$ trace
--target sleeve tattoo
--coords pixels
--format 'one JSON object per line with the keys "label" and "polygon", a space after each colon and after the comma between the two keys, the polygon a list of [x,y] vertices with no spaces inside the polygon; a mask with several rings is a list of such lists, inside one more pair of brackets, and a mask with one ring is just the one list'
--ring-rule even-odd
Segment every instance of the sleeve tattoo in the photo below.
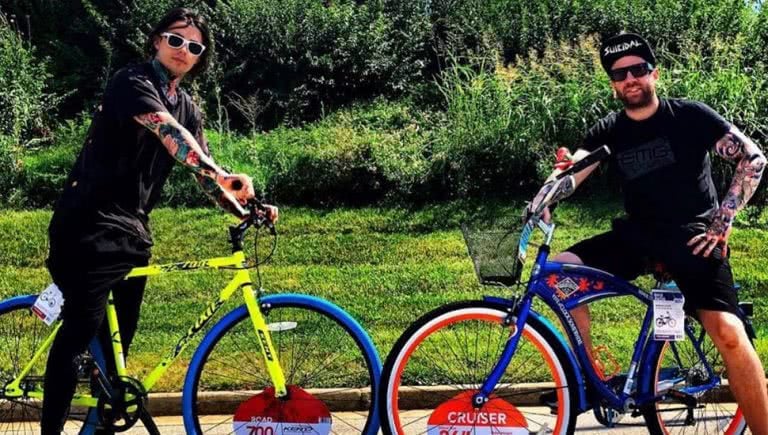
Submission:
{"label": "sleeve tattoo", "polygon": [[547,182],[541,189],[534,199],[531,204],[531,210],[535,213],[540,213],[544,208],[569,196],[575,191],[576,185],[574,177],[571,175],[565,177]]}
{"label": "sleeve tattoo", "polygon": [[208,156],[202,153],[201,147],[194,137],[168,113],[159,112],[135,116],[136,121],[155,133],[159,138],[162,144],[174,158],[198,175],[209,178],[215,182],[218,175],[222,172]]}
{"label": "sleeve tattoo", "polygon": [[718,141],[715,147],[716,153],[725,159],[738,162],[730,187],[714,217],[710,230],[718,234],[724,234],[733,221],[735,214],[745,206],[759,185],[766,163],[766,159],[760,148],[735,127],[732,127],[730,131]]}
{"label": "sleeve tattoo", "polygon": [[155,133],[169,153],[179,162],[191,170],[199,185],[219,206],[238,217],[244,217],[247,213],[238,205],[236,200],[224,191],[217,181],[219,176],[225,176],[224,171],[214,163],[206,146],[202,126],[197,127],[194,136],[182,126],[168,113],[149,113],[135,117],[137,122]]}

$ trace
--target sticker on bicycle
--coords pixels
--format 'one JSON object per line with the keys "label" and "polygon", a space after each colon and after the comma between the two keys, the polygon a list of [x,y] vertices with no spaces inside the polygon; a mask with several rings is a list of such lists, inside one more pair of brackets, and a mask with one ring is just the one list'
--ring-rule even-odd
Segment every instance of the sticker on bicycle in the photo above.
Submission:
{"label": "sticker on bicycle", "polygon": [[681,292],[677,290],[655,289],[651,291],[653,304],[654,340],[661,341],[681,341],[685,339],[684,328],[684,324],[685,316],[683,308],[685,299]]}
{"label": "sticker on bicycle", "polygon": [[64,301],[63,295],[56,284],[51,284],[40,294],[31,308],[34,314],[49,326],[59,318]]}
{"label": "sticker on bicycle", "polygon": [[261,393],[255,395],[240,404],[235,413],[233,421],[233,433],[240,435],[289,435],[310,434],[328,435],[331,430],[332,420],[330,412],[324,403],[299,387],[291,385],[288,388],[288,398],[275,398],[274,387],[268,387]]}
{"label": "sticker on bicycle", "polygon": [[525,224],[520,236],[520,240],[518,246],[518,259],[521,261],[525,261],[529,241],[531,236],[533,232],[533,227],[530,222]]}
{"label": "sticker on bicycle", "polygon": [[472,399],[476,391],[466,391],[440,404],[429,417],[427,424],[427,435],[528,435],[529,433],[526,420],[516,407],[501,398],[491,396],[489,401],[477,410],[472,403]]}
{"label": "sticker on bicycle", "polygon": [[576,294],[583,294],[591,292],[598,292],[605,289],[605,283],[600,280],[593,280],[583,277],[572,277],[565,275],[550,274],[546,279],[546,284],[552,289],[559,299],[563,300],[567,299]]}

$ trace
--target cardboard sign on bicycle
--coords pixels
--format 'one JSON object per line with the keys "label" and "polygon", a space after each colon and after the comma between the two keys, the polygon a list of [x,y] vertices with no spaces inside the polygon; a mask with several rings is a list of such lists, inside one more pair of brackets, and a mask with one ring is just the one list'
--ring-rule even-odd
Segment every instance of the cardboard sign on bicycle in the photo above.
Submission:
{"label": "cardboard sign on bicycle", "polygon": [[233,427],[233,433],[240,435],[288,435],[311,434],[328,435],[331,430],[332,421],[330,412],[324,403],[299,387],[291,385],[288,389],[288,399],[276,398],[273,386],[269,387],[240,404],[234,416]]}
{"label": "cardboard sign on bicycle", "polygon": [[676,289],[655,289],[651,292],[653,303],[653,326],[654,330],[653,339],[659,341],[681,341],[685,339],[684,327],[685,321],[685,315],[683,307],[685,299],[682,293]]}
{"label": "cardboard sign on bicycle", "polygon": [[475,409],[472,403],[472,399],[476,391],[465,391],[439,405],[430,416],[427,423],[427,435],[529,435],[526,420],[520,412],[511,404],[500,398],[492,396],[488,402],[479,409]]}
{"label": "cardboard sign on bicycle", "polygon": [[49,326],[58,319],[61,312],[64,301],[63,295],[56,284],[51,284],[39,295],[31,309],[34,314]]}

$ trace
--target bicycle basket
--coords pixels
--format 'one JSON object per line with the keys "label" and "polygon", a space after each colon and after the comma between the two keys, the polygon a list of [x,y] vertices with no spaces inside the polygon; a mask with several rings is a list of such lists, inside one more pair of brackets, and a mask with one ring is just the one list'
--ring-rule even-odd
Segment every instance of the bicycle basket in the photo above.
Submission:
{"label": "bicycle basket", "polygon": [[524,266],[524,259],[518,255],[521,238],[526,242],[530,236],[530,231],[523,232],[523,224],[519,222],[505,224],[497,222],[493,224],[478,225],[466,223],[462,224],[461,229],[477,276],[481,284],[485,285],[510,287],[519,284]]}

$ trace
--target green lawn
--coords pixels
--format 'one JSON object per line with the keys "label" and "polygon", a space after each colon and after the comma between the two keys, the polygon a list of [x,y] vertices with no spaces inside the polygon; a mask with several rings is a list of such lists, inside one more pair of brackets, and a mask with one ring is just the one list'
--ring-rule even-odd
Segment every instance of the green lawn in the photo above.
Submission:
{"label": "green lawn", "polygon": [[[467,217],[514,216],[517,212],[507,207],[493,206],[477,207],[449,204],[423,208],[413,211],[402,209],[347,208],[324,210],[285,207],[281,211],[279,246],[271,262],[263,268],[264,287],[270,292],[303,292],[327,298],[346,309],[369,330],[383,357],[404,328],[418,316],[446,302],[479,297],[484,294],[504,295],[503,291],[478,285],[459,227]],[[196,319],[208,301],[212,300],[230,277],[230,273],[185,272],[150,279],[139,330],[129,363],[141,372],[154,365]],[[51,279],[44,267],[46,252],[46,229],[51,213],[47,211],[20,212],[1,211],[0,219],[0,297],[39,292]],[[155,236],[154,263],[201,259],[227,255],[226,226],[232,220],[217,211],[161,209],[153,213],[152,222]],[[768,230],[743,227],[736,228],[732,237],[733,263],[737,280],[745,286],[744,298],[754,300],[759,334],[765,336],[767,327],[765,294],[768,290],[768,272],[764,264],[768,254]],[[593,310],[595,321],[593,332],[597,342],[607,344],[620,361],[628,359],[642,315],[641,305],[621,298],[598,303]],[[553,250],[557,252],[578,240],[606,229],[619,206],[594,201],[565,204],[558,209],[558,230]],[[158,388],[167,390],[180,390],[184,369],[170,371]],[[768,363],[768,339],[757,342],[762,360]]]}

